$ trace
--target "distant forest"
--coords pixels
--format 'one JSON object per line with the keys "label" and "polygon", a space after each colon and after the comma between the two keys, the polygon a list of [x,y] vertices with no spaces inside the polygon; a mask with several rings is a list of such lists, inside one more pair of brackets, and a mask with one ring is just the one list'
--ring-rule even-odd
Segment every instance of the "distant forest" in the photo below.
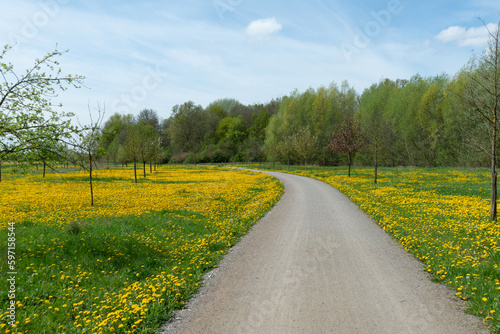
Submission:
{"label": "distant forest", "polygon": [[340,84],[332,83],[327,87],[311,88],[303,92],[295,91],[288,96],[275,99],[265,104],[244,105],[233,99],[219,99],[204,108],[190,101],[173,107],[172,115],[162,121],[156,111],[148,109],[142,110],[138,116],[114,114],[103,124],[100,145],[100,159],[112,163],[121,164],[139,159],[130,152],[131,142],[144,141],[158,143],[156,153],[142,160],[162,162],[187,163],[214,163],[275,161],[324,165],[346,164],[349,157],[331,149],[331,141],[342,126],[346,118],[350,116],[359,127],[362,144],[355,157],[355,162],[360,165],[372,165],[376,158],[378,165],[391,166],[452,166],[485,167],[489,165],[490,133],[488,121],[467,104],[466,94],[470,75],[464,70],[451,78],[445,74],[432,77],[414,76],[408,80],[383,80],[367,88],[360,95],[345,81]]}

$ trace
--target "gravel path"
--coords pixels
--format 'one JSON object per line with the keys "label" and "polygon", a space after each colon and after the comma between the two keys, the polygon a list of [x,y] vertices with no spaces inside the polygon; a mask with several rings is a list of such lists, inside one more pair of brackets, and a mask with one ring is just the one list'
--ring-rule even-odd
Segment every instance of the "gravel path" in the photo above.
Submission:
{"label": "gravel path", "polygon": [[216,270],[207,275],[204,287],[185,309],[177,313],[174,320],[164,325],[159,333],[278,333],[440,333],[489,333],[480,319],[463,313],[462,304],[449,289],[430,281],[421,264],[407,253],[352,202],[331,186],[313,179],[287,174],[268,172],[285,183],[285,194],[273,210],[257,224],[227,255]]}

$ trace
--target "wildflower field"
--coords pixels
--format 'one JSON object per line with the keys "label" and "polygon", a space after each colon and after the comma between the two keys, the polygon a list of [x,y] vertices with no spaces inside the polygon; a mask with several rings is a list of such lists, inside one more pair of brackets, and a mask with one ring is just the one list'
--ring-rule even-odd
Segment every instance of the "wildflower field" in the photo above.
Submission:
{"label": "wildflower field", "polygon": [[[281,183],[267,175],[245,171],[206,167],[163,167],[134,183],[131,168],[96,170],[94,177],[94,207],[90,207],[88,175],[84,172],[70,172],[46,175],[14,175],[4,166],[2,177],[0,199],[0,268],[2,287],[0,291],[0,332],[7,333],[151,333],[171,316],[173,311],[180,308],[197,289],[203,274],[216,266],[217,262],[242,235],[277,202],[283,192]],[[15,327],[12,322],[11,302],[15,305]],[[13,276],[16,282],[8,281]]]}
{"label": "wildflower field", "polygon": [[[408,252],[424,263],[424,269],[433,275],[435,280],[450,287],[467,306],[467,311],[480,317],[489,324],[492,332],[500,333],[500,222],[489,221],[490,171],[479,169],[412,168],[379,168],[378,183],[373,182],[373,168],[355,168],[349,178],[346,167],[325,168],[319,167],[308,168],[293,166],[290,173],[311,177],[330,184],[353,200],[361,209],[372,217],[386,231],[399,241]],[[287,166],[281,166],[278,171],[287,171]]]}

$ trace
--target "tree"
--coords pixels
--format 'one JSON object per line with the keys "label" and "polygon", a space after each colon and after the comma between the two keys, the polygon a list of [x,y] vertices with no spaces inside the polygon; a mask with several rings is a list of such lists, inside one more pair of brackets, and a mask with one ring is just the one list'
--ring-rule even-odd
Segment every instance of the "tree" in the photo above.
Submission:
{"label": "tree", "polygon": [[464,103],[463,98],[465,87],[469,80],[467,75],[463,69],[447,84],[445,91],[445,106],[443,112],[443,116],[445,125],[444,130],[444,139],[448,145],[447,158],[453,161],[454,165],[469,167],[476,167],[489,166],[490,163],[489,152],[491,145],[488,132],[488,125],[483,118],[477,113],[471,112],[466,103]]}
{"label": "tree", "polygon": [[174,106],[172,110],[173,114],[168,129],[172,146],[175,152],[187,152],[196,153],[201,147],[205,134],[204,112],[202,106],[197,106],[191,101],[189,101],[179,106],[179,105]]}
{"label": "tree", "polygon": [[365,144],[369,147],[369,151],[373,154],[374,174],[374,183],[377,183],[378,166],[379,162],[379,156],[384,147],[388,145],[387,135],[391,130],[388,125],[387,118],[384,112],[391,94],[394,94],[394,89],[395,85],[391,80],[387,79],[378,84],[374,84],[369,88],[364,91],[360,101],[360,106],[357,114],[359,118],[360,124],[366,140]]}
{"label": "tree", "polygon": [[51,99],[57,96],[57,91],[64,91],[71,86],[79,88],[84,78],[81,76],[63,75],[61,69],[55,69],[59,64],[55,58],[65,53],[56,49],[40,59],[36,59],[32,67],[28,69],[21,75],[15,72],[12,64],[2,62],[12,47],[7,45],[0,54],[0,97],[0,161],[10,154],[17,154],[35,150],[39,147],[45,147],[64,139],[69,140],[78,129],[71,122],[72,113],[59,112],[54,109]]}
{"label": "tree", "polygon": [[226,117],[227,113],[222,106],[216,104],[212,104],[206,109],[204,111],[205,124],[206,130],[204,138],[204,145],[206,146],[212,144],[217,144],[218,139],[217,135],[217,131],[220,121]]}
{"label": "tree", "polygon": [[443,110],[444,90],[445,82],[439,83],[433,83],[422,97],[417,113],[416,122],[419,127],[419,131],[421,139],[423,157],[430,166],[436,166],[441,142],[441,138],[443,135],[444,120],[443,119]]}
{"label": "tree", "polygon": [[103,117],[104,117],[104,109],[101,113],[101,110],[99,104],[97,108],[98,114],[98,120],[94,123],[91,113],[89,111],[91,118],[91,124],[86,133],[82,132],[84,134],[81,146],[82,150],[85,152],[88,158],[88,164],[89,180],[91,199],[91,206],[95,205],[94,204],[93,181],[93,166],[95,158],[99,155],[99,151],[100,129]]}
{"label": "tree", "polygon": [[97,118],[95,121],[89,106],[89,114],[91,122],[89,126],[85,126],[81,125],[79,130],[69,143],[70,146],[72,146],[74,155],[68,156],[67,159],[78,165],[89,173],[90,205],[94,206],[93,172],[95,163],[102,150],[100,145],[101,135],[101,125],[104,115],[104,106],[102,106],[98,103],[96,108],[97,114]]}
{"label": "tree", "polygon": [[63,144],[60,142],[52,140],[39,140],[36,147],[29,151],[24,153],[24,158],[29,162],[37,164],[38,162],[42,163],[43,172],[42,173],[42,177],[45,178],[46,174],[46,168],[48,167],[52,169],[54,168],[52,164],[53,161],[57,160],[61,161],[61,155]]}
{"label": "tree", "polygon": [[240,105],[240,102],[233,98],[225,98],[223,99],[219,99],[213,102],[207,106],[207,109],[210,109],[215,106],[219,106],[223,108],[224,112],[224,118],[235,106]]}
{"label": "tree", "polygon": [[491,148],[490,154],[491,164],[491,183],[490,206],[490,219],[493,221],[497,220],[497,178],[496,165],[497,153],[496,154],[497,145],[498,129],[500,106],[500,21],[493,31],[485,24],[490,36],[488,48],[479,56],[475,56],[471,59],[465,72],[469,78],[461,97],[464,103],[468,106],[470,110],[480,115],[487,123],[489,128]]}
{"label": "tree", "polygon": [[278,142],[278,150],[283,156],[287,158],[287,169],[289,172],[290,168],[290,158],[293,157],[294,153],[296,152],[294,143],[293,136],[288,136],[290,137],[285,138]]}
{"label": "tree", "polygon": [[143,109],[139,114],[137,118],[137,122],[147,124],[151,126],[158,131],[160,131],[160,121],[157,112],[152,109]]}
{"label": "tree", "polygon": [[232,119],[230,123],[229,123],[226,135],[226,138],[229,139],[232,144],[235,145],[241,144],[247,137],[247,130],[244,123],[243,118],[242,116],[238,116],[233,118]]}
{"label": "tree", "polygon": [[355,123],[353,116],[349,114],[347,114],[344,119],[344,121],[340,127],[337,132],[332,133],[332,140],[330,141],[329,148],[333,151],[341,154],[347,157],[348,161],[348,175],[350,178],[351,170],[351,166],[355,155],[358,151],[364,147],[365,141],[362,135],[359,123]]}
{"label": "tree", "polygon": [[101,135],[100,144],[102,151],[103,151],[108,162],[111,160],[116,164],[119,159],[119,153],[125,140],[125,131],[128,125],[134,123],[134,118],[132,114],[124,115],[116,113],[112,115],[108,119],[104,124]]}
{"label": "tree", "polygon": [[248,129],[248,133],[250,138],[255,139],[261,143],[265,141],[266,129],[269,123],[270,117],[269,113],[265,109],[261,109],[260,113],[252,115],[252,124]]}
{"label": "tree", "polygon": [[139,123],[134,126],[136,127],[135,132],[139,134],[139,144],[137,147],[138,151],[137,152],[139,160],[143,163],[143,176],[146,177],[146,163],[157,159],[160,153],[161,149],[161,142],[160,137],[158,133],[155,128],[148,124]]}
{"label": "tree", "polygon": [[322,157],[324,168],[326,165],[326,160],[328,148],[328,143],[330,130],[331,130],[329,125],[333,125],[332,116],[333,103],[328,97],[328,91],[324,87],[320,87],[317,92],[316,97],[312,105],[311,117],[312,119],[312,129],[314,134],[317,138],[318,142],[319,153]]}
{"label": "tree", "polygon": [[134,164],[134,182],[137,183],[137,163],[140,159],[141,143],[141,135],[139,127],[135,124],[131,124],[126,127],[125,133],[125,140],[123,145],[123,149],[126,155],[127,159],[131,159]]}
{"label": "tree", "polygon": [[426,159],[423,157],[423,153],[427,148],[422,142],[422,138],[419,125],[416,121],[418,112],[423,96],[427,91],[431,81],[419,75],[414,75],[409,81],[405,83],[404,87],[395,91],[389,99],[386,112],[388,118],[397,139],[390,141],[393,151],[392,155],[398,157],[396,163],[407,165],[427,165]]}
{"label": "tree", "polygon": [[304,126],[297,133],[292,136],[292,140],[293,146],[300,157],[302,157],[305,163],[305,169],[307,172],[307,160],[313,156],[316,146],[317,141],[317,137],[312,134],[308,128]]}
{"label": "tree", "polygon": [[281,114],[275,114],[270,118],[268,126],[266,128],[266,134],[264,144],[264,149],[268,156],[272,158],[273,164],[273,170],[274,168],[274,162],[278,157],[280,153],[280,139],[282,136],[281,132],[282,128],[282,121]]}

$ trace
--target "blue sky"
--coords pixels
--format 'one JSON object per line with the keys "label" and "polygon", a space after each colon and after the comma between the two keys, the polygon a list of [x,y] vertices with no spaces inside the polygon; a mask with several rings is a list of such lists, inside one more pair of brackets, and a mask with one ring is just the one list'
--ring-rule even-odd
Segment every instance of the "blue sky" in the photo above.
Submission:
{"label": "blue sky", "polygon": [[453,75],[471,58],[473,50],[480,53],[486,46],[487,36],[480,18],[487,24],[496,24],[500,19],[500,2],[496,0],[462,1],[395,0],[383,1],[354,0],[346,1],[313,0],[309,1],[210,0],[163,1],[31,0],[3,1],[0,13],[1,45],[17,43],[7,58],[21,73],[37,58],[53,50],[57,43],[60,50],[70,50],[60,60],[63,72],[84,75],[86,88],[68,90],[53,101],[63,103],[65,110],[76,113],[83,122],[87,121],[88,105],[105,104],[107,117],[115,112],[137,114],[144,108],[153,108],[163,118],[169,117],[173,106],[191,100],[204,107],[218,98],[235,98],[244,104],[263,103],[297,89],[301,91],[347,80],[359,92],[383,78],[406,79],[417,73],[428,76],[446,73]]}

